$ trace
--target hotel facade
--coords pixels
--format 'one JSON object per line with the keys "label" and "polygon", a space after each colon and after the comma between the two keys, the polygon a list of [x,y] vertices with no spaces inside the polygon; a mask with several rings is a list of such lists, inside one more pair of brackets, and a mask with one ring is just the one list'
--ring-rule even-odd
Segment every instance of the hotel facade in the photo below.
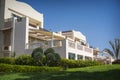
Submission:
{"label": "hotel facade", "polygon": [[53,48],[56,52],[60,54],[61,57],[68,59],[72,59],[76,60],[81,59],[85,60],[88,59],[92,59],[92,61],[97,54],[98,49],[96,49],[90,48],[90,47],[86,40],[86,36],[84,36],[81,32],[73,30],[57,32],[51,32],[47,30],[44,29],[44,18],[42,13],[38,12],[35,10],[29,5],[23,2],[18,1],[14,0],[0,0],[0,56],[3,57],[9,57],[14,51],[16,54],[16,56],[18,56],[22,54],[31,54],[33,50],[34,49],[38,47],[42,47],[44,50],[48,48]]}

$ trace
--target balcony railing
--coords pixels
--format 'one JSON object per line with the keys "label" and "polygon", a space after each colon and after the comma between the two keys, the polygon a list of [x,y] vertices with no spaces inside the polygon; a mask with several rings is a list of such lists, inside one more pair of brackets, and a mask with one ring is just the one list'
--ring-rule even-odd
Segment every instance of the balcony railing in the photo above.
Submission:
{"label": "balcony railing", "polygon": [[79,44],[77,44],[77,49],[79,50],[83,50],[83,46]]}
{"label": "balcony railing", "polygon": [[68,46],[72,48],[75,48],[75,43],[71,41],[68,41]]}
{"label": "balcony railing", "polygon": [[[68,46],[68,48],[71,48],[76,50],[84,51],[89,53],[93,53],[93,49],[88,47],[80,44],[81,43],[73,42],[73,41],[68,41],[68,45],[65,46]],[[49,48],[49,47],[52,47],[50,46],[50,42],[48,42],[46,41],[46,42],[37,42],[37,43],[30,43],[26,45],[26,49],[35,49],[35,48],[42,47],[42,48]],[[61,47],[64,46],[65,44],[62,44],[62,42],[61,41],[55,41],[55,42],[53,42],[53,47]],[[61,45],[62,44],[62,45]]]}
{"label": "balcony railing", "polygon": [[84,47],[85,51],[91,53],[92,53],[92,49],[87,47]]}
{"label": "balcony railing", "polygon": [[90,53],[94,53],[93,52],[92,48],[90,48],[86,46],[82,45],[79,43],[71,41],[68,41],[68,46],[71,48],[83,51]]}

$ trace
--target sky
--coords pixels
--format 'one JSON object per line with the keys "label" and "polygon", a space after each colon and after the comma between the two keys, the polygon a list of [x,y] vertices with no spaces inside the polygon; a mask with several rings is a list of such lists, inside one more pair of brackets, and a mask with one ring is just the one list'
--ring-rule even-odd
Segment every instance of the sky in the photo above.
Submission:
{"label": "sky", "polygon": [[55,32],[60,31],[75,30],[79,31],[85,35],[90,46],[97,47],[101,50],[103,50],[105,48],[111,48],[109,44],[110,39],[111,40],[114,41],[115,38],[119,38],[120,40],[120,0],[18,0],[29,4],[30,5],[39,12],[43,14],[44,16],[44,28]]}

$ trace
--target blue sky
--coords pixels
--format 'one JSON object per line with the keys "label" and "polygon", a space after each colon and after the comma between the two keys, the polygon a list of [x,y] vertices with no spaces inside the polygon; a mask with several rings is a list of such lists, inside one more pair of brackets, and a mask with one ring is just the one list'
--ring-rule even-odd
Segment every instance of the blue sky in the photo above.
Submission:
{"label": "blue sky", "polygon": [[27,3],[33,7],[35,9],[40,12],[44,14],[44,28],[53,31],[60,31],[73,30],[71,29],[77,30],[83,33],[86,37],[87,38],[87,42],[94,47],[99,47],[100,51],[101,50],[105,48],[110,48],[108,41],[113,40],[116,38],[120,38],[120,0],[19,0]]}

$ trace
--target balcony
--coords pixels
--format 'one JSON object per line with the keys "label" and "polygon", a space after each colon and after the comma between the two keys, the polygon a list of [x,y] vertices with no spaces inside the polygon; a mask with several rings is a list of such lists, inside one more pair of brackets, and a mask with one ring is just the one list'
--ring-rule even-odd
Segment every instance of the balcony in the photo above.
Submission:
{"label": "balcony", "polygon": [[72,48],[75,48],[75,43],[71,41],[68,41],[68,46]]}
{"label": "balcony", "polygon": [[68,47],[74,49],[84,51],[89,53],[93,53],[93,49],[86,46],[82,45],[79,43],[78,42],[68,41]]}
{"label": "balcony", "polygon": [[52,46],[51,41],[47,41],[32,43],[30,43],[26,45],[26,49],[34,49],[38,47],[46,48],[50,47],[54,47],[58,48],[60,47],[64,47],[67,46],[70,50],[70,48],[76,51],[83,51],[89,53],[93,53],[93,49],[86,46],[80,44],[80,43],[68,40],[68,45],[64,44],[65,40],[55,41],[54,39],[53,44]]}

